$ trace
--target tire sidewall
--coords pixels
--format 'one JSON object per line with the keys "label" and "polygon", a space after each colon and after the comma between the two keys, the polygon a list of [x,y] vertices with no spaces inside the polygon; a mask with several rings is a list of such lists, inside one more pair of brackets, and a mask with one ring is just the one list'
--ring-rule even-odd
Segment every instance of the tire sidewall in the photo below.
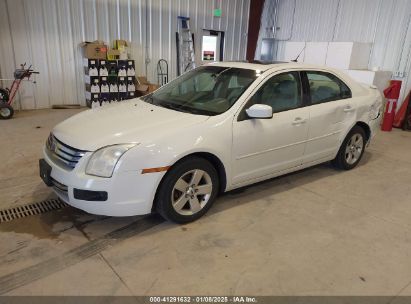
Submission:
{"label": "tire sidewall", "polygon": [[14,110],[10,105],[6,104],[1,104],[0,102],[0,110],[4,108],[7,108],[9,111],[9,115],[5,116],[2,115],[0,111],[0,119],[2,120],[6,120],[12,118],[12,117],[14,114]]}
{"label": "tire sidewall", "polygon": [[[204,215],[211,207],[219,191],[219,180],[217,172],[213,165],[211,163],[204,159],[196,157],[191,157],[174,165],[167,173],[164,177],[158,188],[155,201],[155,208],[162,216],[171,221],[178,223],[186,223],[194,221]],[[206,205],[197,213],[193,215],[181,215],[175,211],[172,205],[171,197],[174,186],[178,179],[186,173],[195,169],[199,169],[207,172],[212,180],[213,187],[211,195]]]}
{"label": "tire sidewall", "polygon": [[[365,133],[363,129],[361,127],[355,126],[347,135],[342,144],[338,155],[340,167],[342,167],[342,169],[349,170],[357,166],[357,165],[361,160],[365,150],[366,141],[365,138]],[[352,138],[352,136],[356,134],[360,134],[362,138],[363,143],[363,147],[360,155],[356,162],[352,164],[347,163],[345,156],[345,152],[348,141]]]}

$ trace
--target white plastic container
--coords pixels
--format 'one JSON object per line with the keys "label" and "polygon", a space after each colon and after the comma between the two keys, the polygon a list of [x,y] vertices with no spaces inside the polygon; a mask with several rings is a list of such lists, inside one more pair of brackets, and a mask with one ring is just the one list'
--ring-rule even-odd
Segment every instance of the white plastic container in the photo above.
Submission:
{"label": "white plastic container", "polygon": [[326,63],[327,52],[328,46],[328,42],[307,42],[304,54],[304,63],[321,65],[325,65]]}
{"label": "white plastic container", "polygon": [[371,43],[345,42],[329,42],[326,60],[326,66],[347,70],[355,69],[360,70],[365,70],[368,68],[368,64],[371,48]]}

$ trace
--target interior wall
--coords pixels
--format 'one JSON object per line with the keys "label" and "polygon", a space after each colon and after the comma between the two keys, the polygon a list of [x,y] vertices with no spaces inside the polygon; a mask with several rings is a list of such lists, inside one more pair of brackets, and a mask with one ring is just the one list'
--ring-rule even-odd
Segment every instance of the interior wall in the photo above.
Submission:
{"label": "interior wall", "polygon": [[[111,44],[114,39],[124,39],[130,41],[131,58],[136,60],[136,75],[146,75],[151,82],[157,83],[156,65],[160,58],[168,60],[170,80],[176,76],[176,49],[175,36],[178,15],[189,16],[195,39],[196,52],[200,52],[200,35],[203,29],[225,31],[224,60],[244,60],[246,55],[248,20],[250,0],[77,0],[0,0],[0,78],[12,78],[14,69],[21,63],[31,63],[40,73],[36,78],[38,84],[24,83],[21,89],[17,108],[28,109],[46,108],[56,104],[85,104],[84,89],[84,81],[81,50],[79,44],[84,41],[103,40]],[[222,17],[213,17],[213,8],[222,8]],[[10,81],[2,81],[1,86],[10,85]]]}
{"label": "interior wall", "polygon": [[[272,38],[276,39],[277,54],[282,54],[286,41],[345,41],[368,42],[373,44],[369,62],[369,69],[376,67],[382,70],[388,70],[394,72],[405,72],[406,77],[400,78],[403,82],[402,96],[411,90],[411,48],[411,0],[266,0],[262,18],[258,46],[262,38]],[[259,52],[257,48],[257,59]]]}

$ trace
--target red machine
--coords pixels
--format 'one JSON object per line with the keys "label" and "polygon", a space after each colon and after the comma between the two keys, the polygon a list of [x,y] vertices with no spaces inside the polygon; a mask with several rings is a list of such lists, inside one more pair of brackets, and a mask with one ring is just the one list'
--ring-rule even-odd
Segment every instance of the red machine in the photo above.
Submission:
{"label": "red machine", "polygon": [[[34,71],[31,69],[31,65],[25,70],[26,63],[21,65],[21,69],[16,69],[14,73],[14,77],[13,82],[10,88],[0,88],[0,119],[9,119],[13,116],[14,112],[12,104],[22,82],[24,80],[30,81],[31,74],[39,74],[39,72]],[[35,81],[32,82],[35,83]]]}
{"label": "red machine", "polygon": [[410,91],[404,100],[400,108],[397,112],[394,119],[393,126],[394,127],[398,128],[402,128],[403,127],[407,117],[407,109],[408,111],[411,95],[411,91]]}
{"label": "red machine", "polygon": [[390,86],[384,90],[384,95],[387,100],[384,116],[383,121],[381,128],[382,131],[391,131],[392,129],[393,124],[395,115],[396,107],[400,92],[402,82],[398,80],[391,80],[390,82]]}

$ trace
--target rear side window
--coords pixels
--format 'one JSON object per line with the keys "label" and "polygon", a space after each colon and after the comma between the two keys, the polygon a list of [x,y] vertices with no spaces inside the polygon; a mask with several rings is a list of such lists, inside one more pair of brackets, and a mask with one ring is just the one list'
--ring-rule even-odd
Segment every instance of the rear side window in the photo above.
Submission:
{"label": "rear side window", "polygon": [[336,100],[350,98],[352,97],[351,91],[345,83],[337,77],[332,74],[324,72],[320,72],[306,71],[310,89],[311,101],[312,104],[317,104]]}

